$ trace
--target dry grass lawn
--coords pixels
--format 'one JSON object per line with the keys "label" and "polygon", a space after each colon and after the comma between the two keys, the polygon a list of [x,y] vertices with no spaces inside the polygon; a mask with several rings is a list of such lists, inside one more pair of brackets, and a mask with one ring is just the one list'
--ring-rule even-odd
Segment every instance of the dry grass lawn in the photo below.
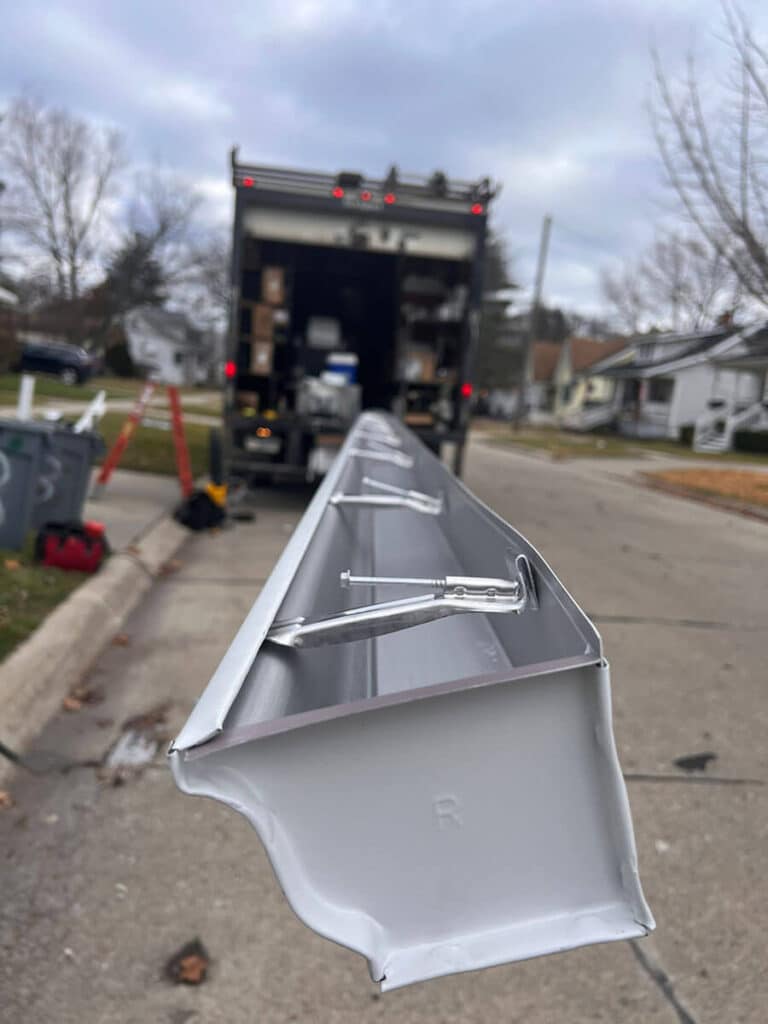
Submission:
{"label": "dry grass lawn", "polygon": [[737,469],[703,468],[697,468],[668,470],[647,474],[652,480],[710,495],[741,501],[750,504],[768,507],[768,472]]}

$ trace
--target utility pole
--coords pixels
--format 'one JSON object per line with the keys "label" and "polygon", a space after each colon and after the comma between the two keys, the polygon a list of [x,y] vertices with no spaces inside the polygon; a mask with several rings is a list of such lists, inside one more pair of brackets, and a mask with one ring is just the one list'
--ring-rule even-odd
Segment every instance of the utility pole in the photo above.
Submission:
{"label": "utility pole", "polygon": [[548,252],[550,232],[552,223],[552,216],[548,214],[543,218],[541,231],[534,290],[528,328],[525,337],[522,353],[522,362],[519,381],[518,397],[513,420],[513,425],[515,430],[519,429],[525,413],[525,391],[527,366],[534,338],[534,334],[541,301],[541,296]]}

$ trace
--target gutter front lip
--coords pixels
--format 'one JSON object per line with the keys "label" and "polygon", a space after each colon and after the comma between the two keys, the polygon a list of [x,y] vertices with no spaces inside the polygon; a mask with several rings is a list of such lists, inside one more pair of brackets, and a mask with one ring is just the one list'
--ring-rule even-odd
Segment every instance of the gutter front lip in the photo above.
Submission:
{"label": "gutter front lip", "polygon": [[584,667],[595,666],[608,667],[608,662],[600,655],[591,654],[578,657],[564,658],[509,670],[502,673],[460,678],[446,682],[374,696],[341,704],[334,704],[236,728],[228,731],[221,730],[214,736],[193,747],[181,748],[175,742],[168,753],[181,753],[186,762],[248,742],[254,741],[338,719],[456,693],[528,679]]}

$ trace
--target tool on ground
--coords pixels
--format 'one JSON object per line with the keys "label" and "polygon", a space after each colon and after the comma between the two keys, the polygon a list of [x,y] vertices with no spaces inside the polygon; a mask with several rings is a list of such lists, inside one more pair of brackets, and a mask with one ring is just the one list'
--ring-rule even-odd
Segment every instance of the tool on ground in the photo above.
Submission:
{"label": "tool on ground", "polygon": [[35,544],[35,558],[43,564],[61,569],[92,573],[97,571],[110,551],[103,524],[95,521],[87,521],[83,523],[48,523],[39,530]]}

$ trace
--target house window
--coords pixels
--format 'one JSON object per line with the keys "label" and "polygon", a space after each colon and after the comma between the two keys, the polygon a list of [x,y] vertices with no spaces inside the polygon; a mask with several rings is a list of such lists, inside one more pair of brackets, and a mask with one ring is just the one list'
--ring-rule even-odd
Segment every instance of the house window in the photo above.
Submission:
{"label": "house window", "polygon": [[178,350],[174,352],[174,364],[178,366],[182,364],[183,360],[183,353]]}
{"label": "house window", "polygon": [[654,378],[649,381],[648,397],[648,401],[663,404],[668,404],[671,402],[674,390],[674,378]]}

